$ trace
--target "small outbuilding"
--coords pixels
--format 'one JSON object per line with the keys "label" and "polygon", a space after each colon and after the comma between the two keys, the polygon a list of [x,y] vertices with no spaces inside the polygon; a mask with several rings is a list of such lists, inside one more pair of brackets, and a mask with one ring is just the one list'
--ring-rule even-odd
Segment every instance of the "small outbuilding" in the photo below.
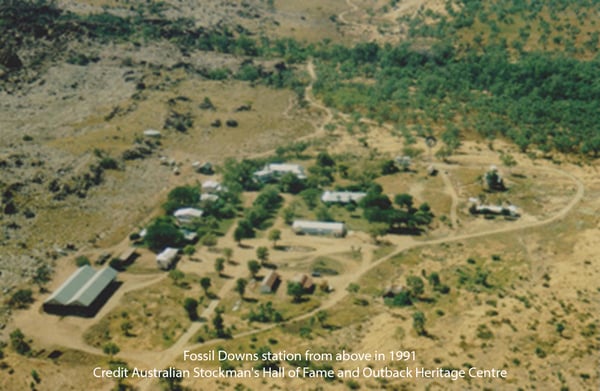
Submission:
{"label": "small outbuilding", "polygon": [[216,202],[219,198],[219,196],[215,194],[210,194],[204,193],[200,195],[200,201],[203,202]]}
{"label": "small outbuilding", "polygon": [[161,132],[157,130],[153,129],[147,129],[143,131],[143,135],[146,137],[159,138],[161,137]]}
{"label": "small outbuilding", "polygon": [[343,237],[347,233],[345,224],[341,222],[325,222],[317,221],[299,220],[293,221],[292,230],[297,234],[320,235],[326,236]]}
{"label": "small outbuilding", "polygon": [[187,207],[189,208],[182,208],[175,211],[173,215],[176,219],[178,223],[183,224],[191,223],[193,220],[201,218],[203,214],[202,210],[195,208]]}
{"label": "small outbuilding", "polygon": [[291,282],[294,282],[300,284],[304,290],[304,291],[308,292],[312,292],[314,289],[314,284],[312,280],[309,276],[305,274],[299,273],[294,276],[291,280]]}
{"label": "small outbuilding", "polygon": [[214,171],[212,164],[209,162],[202,162],[196,161],[191,164],[193,168],[196,172],[207,175],[211,175],[215,172]]}
{"label": "small outbuilding", "polygon": [[127,264],[133,262],[138,255],[137,250],[135,247],[129,247],[128,249],[123,252],[117,257],[118,261],[122,264]]}
{"label": "small outbuilding", "polygon": [[399,284],[391,284],[386,286],[383,290],[382,295],[384,297],[394,297],[403,291],[403,286]]}
{"label": "small outbuilding", "polygon": [[223,190],[223,186],[218,182],[213,180],[209,180],[202,183],[202,192],[212,194],[217,193]]}
{"label": "small outbuilding", "polygon": [[164,270],[170,269],[177,259],[179,250],[176,248],[167,247],[160,253],[156,256],[156,260],[158,267]]}
{"label": "small outbuilding", "polygon": [[263,279],[260,285],[260,293],[272,293],[276,291],[281,281],[281,277],[275,270],[271,270]]}

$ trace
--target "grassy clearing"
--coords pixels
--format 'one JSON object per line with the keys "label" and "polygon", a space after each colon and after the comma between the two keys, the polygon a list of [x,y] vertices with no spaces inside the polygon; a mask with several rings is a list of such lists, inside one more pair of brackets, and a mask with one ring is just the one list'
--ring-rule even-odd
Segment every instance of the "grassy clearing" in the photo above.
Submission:
{"label": "grassy clearing", "polygon": [[[85,332],[84,339],[91,346],[101,347],[107,342],[112,341],[123,349],[147,349],[166,348],[173,344],[185,331],[191,323],[182,305],[185,297],[197,297],[199,292],[198,276],[189,273],[179,282],[177,287],[171,280],[163,281],[139,291],[127,292],[123,298],[121,304],[111,311],[107,315]],[[123,329],[125,323],[131,325],[130,330],[126,333]]]}

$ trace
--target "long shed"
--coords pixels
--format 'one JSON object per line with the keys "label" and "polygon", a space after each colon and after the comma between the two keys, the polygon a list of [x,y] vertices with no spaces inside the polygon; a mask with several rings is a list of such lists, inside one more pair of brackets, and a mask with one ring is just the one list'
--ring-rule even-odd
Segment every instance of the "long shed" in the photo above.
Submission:
{"label": "long shed", "polygon": [[118,272],[111,267],[107,267],[97,271],[87,264],[78,269],[56,290],[44,301],[43,307],[46,312],[58,313],[63,315],[72,314],[88,316],[95,314],[98,310],[110,296],[116,287],[115,282]]}
{"label": "long shed", "polygon": [[343,237],[347,233],[345,224],[342,222],[327,222],[317,221],[299,220],[293,221],[292,230],[297,234],[322,235],[326,236]]}

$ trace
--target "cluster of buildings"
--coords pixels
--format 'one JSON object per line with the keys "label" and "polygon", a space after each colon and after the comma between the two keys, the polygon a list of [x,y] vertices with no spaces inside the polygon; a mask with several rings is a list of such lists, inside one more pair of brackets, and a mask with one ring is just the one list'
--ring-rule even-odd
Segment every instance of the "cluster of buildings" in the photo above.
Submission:
{"label": "cluster of buildings", "polygon": [[[277,290],[280,285],[282,281],[281,275],[274,270],[271,270],[262,280],[259,289],[260,293],[266,294],[269,293],[273,293]],[[300,284],[305,293],[313,293],[315,285],[312,279],[306,274],[298,273],[289,281]]]}
{"label": "cluster of buildings", "polygon": [[[218,200],[220,193],[226,191],[226,188],[216,181],[210,180],[202,183],[201,192],[199,200],[201,202],[214,202]],[[173,214],[177,222],[181,225],[189,224],[193,222],[194,220],[199,219],[203,216],[203,210],[193,207],[185,207],[176,210]]]}

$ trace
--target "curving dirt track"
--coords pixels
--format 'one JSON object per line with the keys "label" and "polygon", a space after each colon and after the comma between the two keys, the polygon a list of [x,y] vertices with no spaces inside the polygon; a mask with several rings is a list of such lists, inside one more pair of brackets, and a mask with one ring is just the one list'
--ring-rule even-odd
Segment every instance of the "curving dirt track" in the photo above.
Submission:
{"label": "curving dirt track", "polygon": [[[575,176],[559,169],[536,167],[536,169],[545,170],[569,178],[577,187],[576,192],[568,204],[552,216],[544,220],[532,222],[516,222],[509,226],[482,232],[455,235],[444,238],[420,241],[405,237],[395,240],[396,251],[376,260],[364,259],[355,273],[340,276],[336,281],[336,286],[346,286],[350,283],[358,281],[363,275],[372,269],[403,252],[414,248],[453,242],[510,232],[530,229],[553,223],[567,216],[582,198],[585,190],[583,183]],[[149,366],[159,368],[165,367],[181,356],[183,350],[188,349],[192,350],[204,346],[215,344],[220,340],[214,340],[196,344],[189,344],[189,340],[205,323],[196,322],[169,348],[160,352],[138,351],[123,351],[118,356],[135,362],[143,363]],[[333,120],[334,114],[332,110],[324,105],[315,98],[312,92],[313,84],[317,77],[312,60],[308,60],[307,69],[312,81],[306,88],[305,93],[306,99],[311,106],[325,112],[325,118],[319,125],[315,124],[316,132],[304,138],[311,138],[322,134],[325,126]],[[53,334],[51,340],[42,341],[51,345],[59,345],[96,355],[102,355],[101,351],[85,344],[81,338],[74,338],[70,335],[64,335],[57,340],[57,334]],[[343,289],[338,289],[329,295],[319,308],[284,322],[289,323],[308,318],[315,315],[318,311],[328,309],[333,307],[346,297],[349,293]],[[453,226],[457,226],[457,212],[458,196],[446,174],[442,174],[447,193],[452,197],[451,218]],[[136,282],[111,299],[111,303],[118,303],[118,299],[127,291],[141,289],[160,280],[162,276],[143,282]],[[280,324],[271,324],[257,329],[237,334],[232,338],[240,338],[280,326]],[[219,300],[213,300],[201,315],[205,319],[209,318],[219,304]],[[218,293],[220,297],[232,290],[235,283],[234,277],[222,287]],[[150,388],[152,379],[146,379],[136,385],[142,390]],[[26,334],[33,335],[37,334],[31,327],[24,330]],[[319,251],[318,255],[326,255],[334,251]],[[106,313],[112,307],[106,307],[101,313]],[[367,123],[375,123],[373,120],[363,119]],[[442,165],[437,166],[442,169],[449,167]],[[387,123],[384,128],[392,128]],[[28,327],[22,323],[22,329]]]}

